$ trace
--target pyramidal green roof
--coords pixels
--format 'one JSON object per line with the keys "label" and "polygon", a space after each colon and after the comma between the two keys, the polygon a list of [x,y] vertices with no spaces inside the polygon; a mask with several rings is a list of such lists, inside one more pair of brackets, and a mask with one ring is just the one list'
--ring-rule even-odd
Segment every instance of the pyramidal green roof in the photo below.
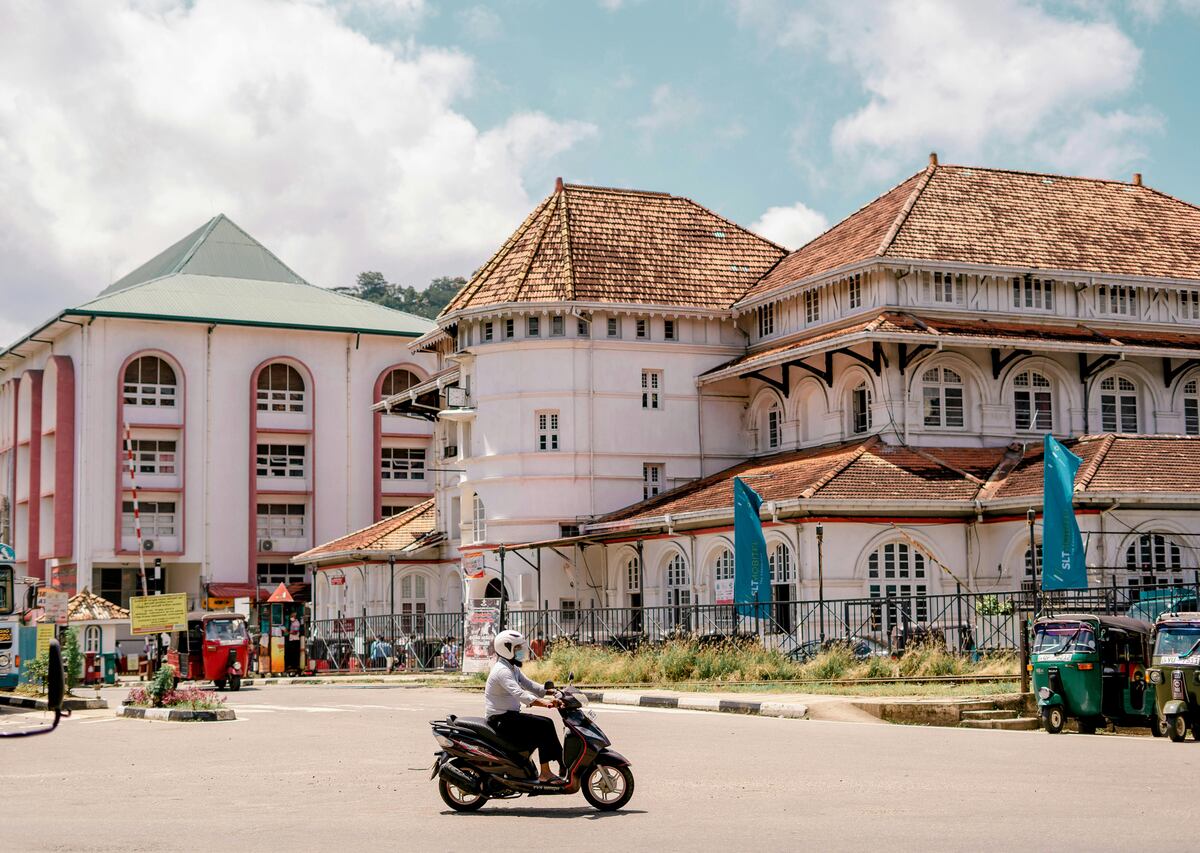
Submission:
{"label": "pyramidal green roof", "polygon": [[63,313],[68,314],[216,323],[416,336],[431,330],[435,325],[425,318],[371,303],[308,283],[250,235],[221,214],[105,289],[95,298]]}

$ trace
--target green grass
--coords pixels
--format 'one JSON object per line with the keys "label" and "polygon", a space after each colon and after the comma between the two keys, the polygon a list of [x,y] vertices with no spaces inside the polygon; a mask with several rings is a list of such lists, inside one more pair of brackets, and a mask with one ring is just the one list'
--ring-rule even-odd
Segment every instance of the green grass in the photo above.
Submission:
{"label": "green grass", "polygon": [[[1015,681],[1019,673],[1015,655],[989,657],[977,663],[934,646],[914,648],[898,660],[876,657],[863,662],[856,661],[848,650],[835,647],[804,663],[793,661],[779,651],[768,649],[753,641],[728,641],[705,645],[694,640],[682,639],[629,652],[603,647],[557,643],[546,660],[527,663],[524,671],[535,681],[551,680],[563,684],[572,671],[579,684],[671,685],[701,683],[727,688],[730,682],[770,682],[796,680],[815,680],[826,683],[869,678],[927,677],[965,675],[1011,675]],[[795,686],[807,692],[816,692],[811,684]],[[896,685],[887,688],[887,695],[896,695]],[[966,685],[978,693],[985,685]]]}

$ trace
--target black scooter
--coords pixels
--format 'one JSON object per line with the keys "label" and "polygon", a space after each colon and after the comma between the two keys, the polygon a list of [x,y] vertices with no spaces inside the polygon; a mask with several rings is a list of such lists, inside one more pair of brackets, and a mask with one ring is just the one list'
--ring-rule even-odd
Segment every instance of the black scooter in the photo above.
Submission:
{"label": "black scooter", "polygon": [[549,784],[538,781],[538,771],[530,757],[531,753],[503,740],[483,718],[450,716],[431,722],[434,738],[442,749],[436,755],[431,778],[438,777],[438,791],[445,803],[457,812],[477,811],[490,799],[510,799],[526,794],[531,796],[574,794],[581,790],[587,802],[600,811],[614,811],[627,804],[634,792],[634,779],[628,759],[608,748],[611,743],[597,725],[593,714],[586,709],[587,697],[572,687],[557,691],[552,682],[546,682],[547,691],[560,699],[559,712],[566,729],[563,756],[566,784]]}

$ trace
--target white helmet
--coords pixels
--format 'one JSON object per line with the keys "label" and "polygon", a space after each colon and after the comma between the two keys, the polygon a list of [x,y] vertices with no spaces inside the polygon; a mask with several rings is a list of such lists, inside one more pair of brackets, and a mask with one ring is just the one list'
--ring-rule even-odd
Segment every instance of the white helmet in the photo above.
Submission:
{"label": "white helmet", "polygon": [[508,660],[513,660],[516,656],[518,649],[526,648],[526,639],[520,632],[513,630],[503,630],[496,635],[493,644],[498,657]]}

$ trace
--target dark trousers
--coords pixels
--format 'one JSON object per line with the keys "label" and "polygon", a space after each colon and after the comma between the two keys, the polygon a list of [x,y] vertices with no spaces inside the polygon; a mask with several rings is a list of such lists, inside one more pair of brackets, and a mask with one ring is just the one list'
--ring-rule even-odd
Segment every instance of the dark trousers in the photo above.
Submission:
{"label": "dark trousers", "polygon": [[552,761],[562,762],[562,749],[552,720],[546,717],[514,711],[488,717],[488,722],[501,738],[525,750],[531,751],[536,748],[538,752],[540,762],[545,763]]}

